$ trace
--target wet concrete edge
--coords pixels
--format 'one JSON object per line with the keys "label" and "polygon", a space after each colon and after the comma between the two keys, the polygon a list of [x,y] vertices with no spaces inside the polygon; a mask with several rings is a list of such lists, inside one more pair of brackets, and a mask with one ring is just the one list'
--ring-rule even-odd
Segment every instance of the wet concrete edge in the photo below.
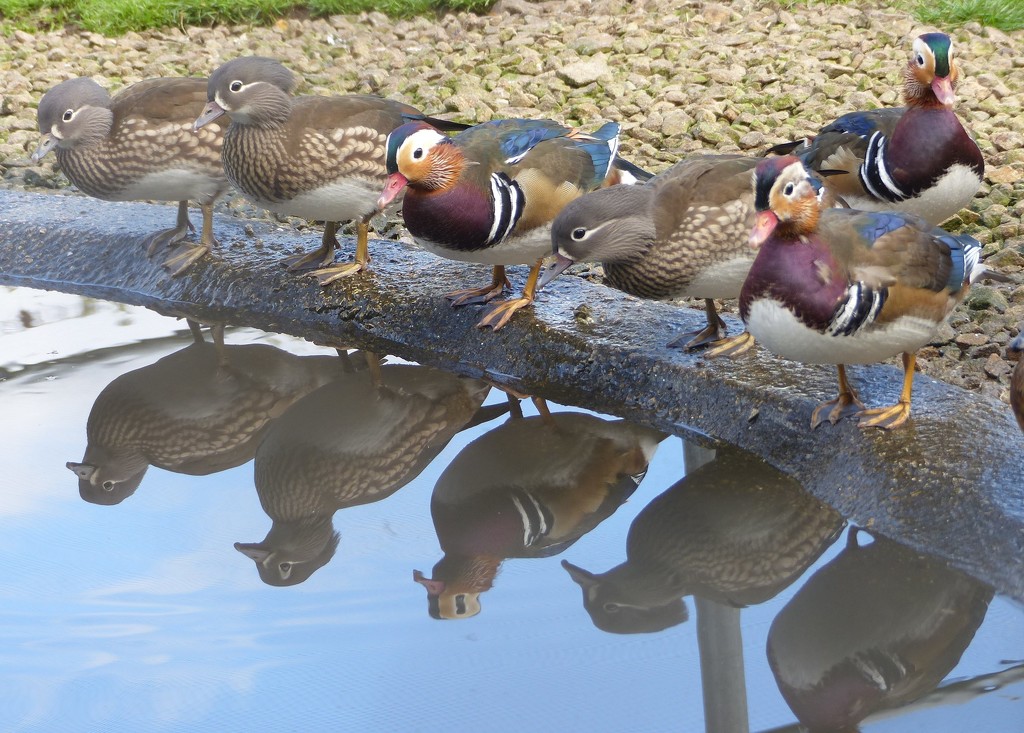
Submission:
{"label": "wet concrete edge", "polygon": [[[147,307],[162,313],[288,333],[330,346],[354,345],[492,380],[518,390],[643,421],[706,443],[722,440],[751,451],[801,482],[808,490],[862,526],[941,557],[1019,600],[1024,600],[1024,440],[1006,404],[918,375],[911,423],[894,432],[862,431],[849,421],[810,432],[807,421],[814,404],[835,395],[835,368],[804,366],[776,359],[760,350],[735,360],[709,360],[664,347],[676,334],[703,326],[703,312],[638,300],[577,278],[562,277],[545,290],[532,312],[522,312],[498,334],[474,328],[480,308],[450,309],[441,294],[459,287],[482,284],[490,277],[486,268],[450,262],[395,242],[371,241],[372,274],[342,282],[324,291],[315,281],[287,274],[277,263],[282,255],[318,244],[319,235],[254,222],[248,235],[245,222],[222,216],[214,227],[222,246],[180,278],[172,279],[158,266],[165,252],[148,259],[140,242],[145,234],[171,225],[175,209],[165,206],[100,202],[82,197],[0,191],[0,283],[94,296]],[[851,368],[852,379],[869,405],[891,404],[899,393],[900,372],[890,365]],[[526,268],[514,268],[513,285],[521,287]],[[351,257],[351,241],[343,240],[343,256]],[[735,333],[739,322],[726,318]]]}

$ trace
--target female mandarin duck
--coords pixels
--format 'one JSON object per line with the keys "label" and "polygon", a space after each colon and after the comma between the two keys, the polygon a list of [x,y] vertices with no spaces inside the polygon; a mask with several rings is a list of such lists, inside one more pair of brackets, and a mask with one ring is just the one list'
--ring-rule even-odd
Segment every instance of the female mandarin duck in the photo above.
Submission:
{"label": "female mandarin duck", "polygon": [[[984,268],[979,264],[980,244],[969,236],[949,234],[914,216],[891,212],[868,212],[846,209],[822,209],[822,186],[793,155],[762,160],[755,170],[755,203],[759,214],[749,241],[760,248],[740,295],[740,313],[751,334],[775,355],[808,363],[833,363],[839,366],[839,396],[817,407],[811,418],[812,429],[826,419],[833,423],[850,412],[857,412],[861,427],[895,428],[909,417],[916,350],[925,345]],[[844,364],[876,362],[902,352],[905,376],[899,403],[889,408],[864,409],[846,378]]]}
{"label": "female mandarin duck", "polygon": [[[291,96],[298,79],[277,60],[254,56],[235,59],[220,66],[209,79],[206,105],[193,125],[198,130],[227,113],[231,120],[224,137],[223,164],[230,181],[259,206],[278,213],[326,222],[321,246],[313,252],[284,260],[291,271],[320,266],[311,273],[324,285],[366,269],[368,262],[368,223],[378,210],[374,202],[385,179],[384,146],[388,133],[411,118],[424,118],[417,109],[402,103],[370,95],[322,96]],[[354,262],[333,265],[338,222],[357,220],[357,246]],[[431,119],[436,125],[460,129],[466,125]]]}
{"label": "female mandarin duck", "polygon": [[551,237],[557,260],[544,274],[538,287],[542,287],[576,261],[601,261],[607,284],[639,297],[664,300],[688,297],[705,299],[708,326],[699,332],[685,334],[668,345],[690,349],[714,343],[709,355],[738,354],[750,348],[754,341],[740,337],[723,339],[727,324],[717,315],[714,298],[737,298],[755,255],[746,242],[756,215],[750,175],[761,158],[732,155],[704,155],[691,157],[669,168],[643,185],[610,187],[590,193],[568,204],[553,222]]}
{"label": "female mandarin duck", "polygon": [[404,190],[403,221],[419,245],[434,253],[450,259],[495,265],[491,285],[449,293],[453,306],[486,302],[500,295],[507,283],[503,266],[535,261],[521,297],[495,306],[477,325],[500,329],[516,311],[532,303],[542,258],[550,251],[550,225],[556,214],[569,202],[587,192],[616,181],[619,174],[613,165],[617,153],[619,124],[607,123],[591,135],[547,120],[508,119],[482,123],[449,138],[424,122],[410,122],[393,131],[387,141],[387,184],[377,204],[382,209]]}
{"label": "female mandarin duck", "polygon": [[895,210],[918,215],[935,226],[967,206],[980,186],[984,172],[984,161],[979,148],[953,111],[958,74],[951,39],[943,33],[928,33],[915,38],[910,58],[903,72],[905,108],[847,113],[822,129],[813,139],[795,148],[793,143],[777,146],[775,152],[793,152],[813,170],[833,172],[826,180],[826,185],[856,210]]}
{"label": "female mandarin duck", "polygon": [[[161,246],[183,243],[164,264],[177,277],[215,245],[212,226],[214,201],[229,187],[221,162],[222,128],[216,124],[196,135],[190,122],[196,105],[204,99],[207,80],[198,78],[158,78],[135,83],[112,96],[91,78],[73,78],[57,84],[42,97],[38,109],[40,143],[31,160],[37,162],[54,149],[61,169],[73,184],[90,196],[109,201],[152,200],[179,202],[176,226],[147,237],[150,256]],[[198,201],[204,217],[199,245],[182,242],[192,227],[188,215],[188,200]]]}

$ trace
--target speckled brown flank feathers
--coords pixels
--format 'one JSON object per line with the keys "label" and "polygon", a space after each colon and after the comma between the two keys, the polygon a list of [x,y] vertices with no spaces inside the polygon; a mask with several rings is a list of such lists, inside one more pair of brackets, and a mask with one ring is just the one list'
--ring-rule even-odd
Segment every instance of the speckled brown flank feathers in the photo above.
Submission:
{"label": "speckled brown flank feathers", "polygon": [[389,131],[404,122],[403,114],[418,113],[415,109],[402,103],[371,96],[354,96],[342,97],[299,97],[294,100],[288,120],[283,125],[267,128],[251,125],[232,124],[228,131],[224,155],[229,176],[245,193],[267,202],[286,202],[301,194],[350,176],[379,180],[381,186],[385,180],[384,145]]}
{"label": "speckled brown flank feathers", "polygon": [[[649,211],[654,221],[657,239],[666,245],[650,250],[650,258],[664,256],[661,279],[688,283],[709,266],[739,256],[750,254],[747,238],[753,222],[754,208],[751,187],[751,172],[759,161],[756,157],[721,155],[689,158],[652,181],[656,195]],[[658,277],[651,268],[647,268],[650,277]]]}
{"label": "speckled brown flank feathers", "polygon": [[207,80],[203,78],[156,78],[142,81],[125,88],[114,95],[111,107],[114,113],[114,134],[127,118],[139,117],[159,123],[164,121],[183,125],[190,129],[197,110],[202,108],[206,98]]}

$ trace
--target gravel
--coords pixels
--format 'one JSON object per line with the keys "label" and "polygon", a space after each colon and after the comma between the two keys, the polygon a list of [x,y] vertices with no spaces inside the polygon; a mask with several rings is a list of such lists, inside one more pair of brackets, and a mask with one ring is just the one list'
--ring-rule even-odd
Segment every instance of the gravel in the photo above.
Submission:
{"label": "gravel", "polygon": [[[306,79],[301,93],[375,93],[404,100],[430,113],[477,123],[496,117],[549,117],[591,129],[610,118],[623,124],[622,154],[655,173],[695,151],[760,152],[771,144],[807,135],[838,115],[852,110],[900,104],[899,74],[913,37],[929,30],[945,30],[953,37],[961,73],[957,111],[976,137],[987,160],[986,180],[971,206],[945,224],[980,239],[988,266],[1024,283],[1024,30],[1008,34],[973,22],[955,29],[921,26],[908,14],[865,0],[830,6],[818,4],[781,9],[776,3],[741,0],[724,4],[691,0],[500,0],[487,16],[458,13],[396,21],[378,13],[315,19],[286,19],[267,27],[230,26],[156,30],[113,38],[73,30],[33,34],[16,31],[0,54],[0,185],[50,191],[68,187],[50,156],[36,167],[28,159],[37,142],[35,108],[41,95],[54,84],[72,76],[92,76],[112,90],[153,76],[206,75],[222,61],[245,54],[273,55]],[[1004,347],[1024,321],[1024,284],[995,282],[978,286],[919,356],[921,370],[935,377],[1007,401],[1010,369]],[[237,216],[268,216],[237,196],[220,205]]]}

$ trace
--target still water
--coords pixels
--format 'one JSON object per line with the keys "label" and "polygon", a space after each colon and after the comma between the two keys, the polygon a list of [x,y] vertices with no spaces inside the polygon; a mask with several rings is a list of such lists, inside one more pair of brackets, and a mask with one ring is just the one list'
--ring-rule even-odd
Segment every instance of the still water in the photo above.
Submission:
{"label": "still water", "polygon": [[7,567],[0,585],[0,731],[795,731],[799,720],[819,731],[1024,731],[1024,615],[1019,605],[940,563],[854,528],[783,476],[741,453],[698,449],[647,428],[578,409],[511,399],[487,384],[352,350],[346,357],[297,339],[250,330],[228,330],[226,351],[196,341],[186,324],[139,309],[58,294],[0,287],[0,441],[6,461],[0,477],[0,542]]}

